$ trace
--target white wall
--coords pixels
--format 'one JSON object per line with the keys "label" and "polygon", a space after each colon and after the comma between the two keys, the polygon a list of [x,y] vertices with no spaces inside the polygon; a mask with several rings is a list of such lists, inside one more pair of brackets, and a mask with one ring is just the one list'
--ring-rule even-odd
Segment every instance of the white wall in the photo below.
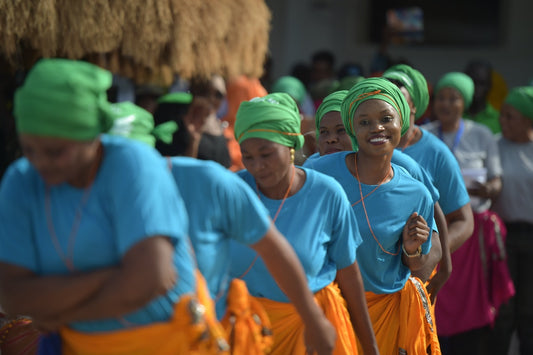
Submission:
{"label": "white wall", "polygon": [[[312,53],[320,49],[329,49],[335,54],[339,65],[348,60],[360,62],[368,72],[371,60],[378,46],[367,42],[367,7],[370,0],[266,0],[272,12],[272,28],[270,40],[270,46],[273,59],[273,76],[277,77],[288,73],[292,65],[299,61],[308,62]],[[531,17],[533,10],[533,0],[508,0],[502,2],[503,10],[501,14],[503,31],[502,36],[502,44],[498,46],[470,47],[451,47],[422,46],[412,47],[389,46],[388,51],[393,58],[404,57],[424,73],[429,82],[435,82],[443,73],[454,70],[462,70],[469,59],[482,58],[489,60],[497,71],[501,73],[510,87],[518,85],[527,85],[533,78],[533,21]]]}

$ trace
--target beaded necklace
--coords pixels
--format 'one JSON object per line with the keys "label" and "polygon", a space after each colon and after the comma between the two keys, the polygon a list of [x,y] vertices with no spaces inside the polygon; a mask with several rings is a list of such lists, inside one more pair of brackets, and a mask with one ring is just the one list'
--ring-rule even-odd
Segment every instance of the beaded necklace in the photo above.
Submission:
{"label": "beaded necklace", "polygon": [[[361,198],[360,201],[363,207],[368,227],[374,239],[384,253],[395,256],[399,254],[400,250],[400,245],[396,253],[392,253],[384,249],[378,239],[373,232],[364,201],[364,197],[365,198],[372,193],[377,190],[378,187],[381,186],[385,179],[391,175],[393,171],[392,170],[392,166],[390,166],[389,170],[377,186],[369,193],[365,196],[363,196],[361,183],[359,177],[357,165],[357,153],[354,158],[355,170],[356,178],[358,181],[359,190]],[[355,203],[357,204],[359,202],[359,201]]]}
{"label": "beaded necklace", "polygon": [[99,146],[97,155],[96,162],[91,168],[88,175],[91,179],[89,186],[85,188],[81,199],[78,205],[71,230],[68,238],[67,249],[65,253],[62,248],[55,230],[52,215],[50,187],[47,185],[45,189],[45,209],[47,224],[47,226],[54,248],[70,272],[76,271],[73,258],[75,241],[77,234],[80,225],[84,207],[88,201],[94,182],[98,167],[99,167],[102,156],[102,147]]}
{"label": "beaded necklace", "polygon": [[[296,172],[296,169],[294,165],[292,165],[293,170],[290,182],[288,187],[274,217],[273,218],[273,222],[274,224],[289,194],[294,181],[295,176]],[[251,269],[255,263],[259,256],[259,254],[256,254],[255,258],[253,260],[250,265],[245,272],[237,278],[242,279]],[[259,200],[260,198],[259,189],[256,182],[256,190]]]}

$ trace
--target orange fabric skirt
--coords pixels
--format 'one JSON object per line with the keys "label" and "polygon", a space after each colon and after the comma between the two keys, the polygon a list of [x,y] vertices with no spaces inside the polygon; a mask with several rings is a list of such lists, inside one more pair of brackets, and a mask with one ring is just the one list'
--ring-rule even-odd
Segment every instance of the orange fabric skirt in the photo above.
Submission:
{"label": "orange fabric skirt", "polygon": [[[301,319],[294,306],[290,303],[277,302],[263,298],[254,298],[262,304],[268,315],[272,326],[274,341],[270,355],[275,355],[298,354],[305,354],[304,331],[305,329]],[[315,294],[315,300],[324,312],[327,318],[337,330],[337,338],[333,354],[336,355],[351,355],[358,354],[355,336],[349,314],[344,300],[337,285],[332,283]]]}
{"label": "orange fabric skirt", "polygon": [[224,331],[216,319],[213,302],[210,298],[205,281],[201,275],[197,272],[197,279],[198,283],[196,296],[186,295],[176,304],[173,317],[167,322],[161,322],[139,327],[104,333],[81,333],[66,327],[60,330],[64,355],[150,355],[183,354],[197,355],[204,354],[229,354]]}
{"label": "orange fabric skirt", "polygon": [[246,284],[242,279],[233,279],[230,285],[227,301],[227,308],[226,313],[221,323],[228,336],[228,341],[233,355],[260,355],[270,353],[273,344],[272,327],[267,314],[260,302],[249,294]]}
{"label": "orange fabric skirt", "polygon": [[366,292],[367,304],[380,354],[385,355],[392,355],[403,354],[402,349],[408,355],[414,354],[418,355],[425,354],[440,355],[441,353],[428,295],[425,287],[419,279],[410,277],[402,290],[392,294],[375,294],[371,292]]}

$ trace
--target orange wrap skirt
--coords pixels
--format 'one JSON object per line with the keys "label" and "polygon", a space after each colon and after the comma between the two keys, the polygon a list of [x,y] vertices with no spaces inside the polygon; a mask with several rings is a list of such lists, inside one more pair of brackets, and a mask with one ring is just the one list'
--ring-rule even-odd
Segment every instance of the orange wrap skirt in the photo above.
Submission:
{"label": "orange wrap skirt", "polygon": [[63,354],[68,355],[147,355],[188,354],[192,355],[209,354],[229,354],[224,331],[216,319],[213,303],[209,296],[205,282],[202,276],[197,272],[197,296],[185,295],[175,305],[174,314],[168,322],[161,322],[135,328],[103,333],[81,333],[66,327],[60,330],[62,340]]}
{"label": "orange wrap skirt", "polygon": [[[270,354],[275,355],[298,354],[305,354],[304,332],[305,328],[301,318],[292,304],[273,301],[263,298],[254,298],[262,304],[270,319],[274,340]],[[339,289],[337,285],[332,283],[315,294],[315,300],[324,312],[327,318],[337,330],[337,338],[333,354],[336,355],[351,355],[358,354],[355,336],[349,314],[347,310],[345,301],[342,297]]]}
{"label": "orange wrap skirt", "polygon": [[249,294],[246,284],[242,279],[233,279],[230,285],[227,301],[227,308],[226,313],[221,323],[228,336],[228,342],[230,346],[232,355],[256,355],[269,354],[273,345],[272,328],[268,315],[260,302]]}
{"label": "orange wrap skirt", "polygon": [[367,304],[380,354],[385,355],[395,355],[399,354],[418,355],[425,354],[440,355],[441,353],[428,295],[425,287],[419,279],[410,277],[402,290],[392,294],[375,294],[371,292],[366,292]]}

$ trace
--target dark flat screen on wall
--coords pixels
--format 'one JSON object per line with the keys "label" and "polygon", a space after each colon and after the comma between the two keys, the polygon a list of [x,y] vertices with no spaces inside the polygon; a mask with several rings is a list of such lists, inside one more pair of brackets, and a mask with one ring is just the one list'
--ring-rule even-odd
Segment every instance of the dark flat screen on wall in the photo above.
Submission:
{"label": "dark flat screen on wall", "polygon": [[503,4],[501,0],[457,0],[435,1],[381,0],[370,2],[370,40],[375,43],[382,41],[384,35],[388,35],[389,42],[397,44],[418,45],[422,44],[433,45],[452,45],[456,46],[487,45],[499,45],[501,37],[501,13]]}

